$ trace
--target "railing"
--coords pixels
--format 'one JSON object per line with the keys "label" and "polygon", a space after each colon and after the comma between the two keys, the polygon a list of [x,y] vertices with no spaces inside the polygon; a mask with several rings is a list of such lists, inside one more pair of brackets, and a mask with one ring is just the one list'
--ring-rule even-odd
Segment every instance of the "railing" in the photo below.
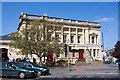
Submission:
{"label": "railing", "polygon": [[74,44],[75,43],[71,44],[73,43],[69,44],[70,46],[77,47],[101,47],[101,45],[99,44],[78,44],[80,43]]}

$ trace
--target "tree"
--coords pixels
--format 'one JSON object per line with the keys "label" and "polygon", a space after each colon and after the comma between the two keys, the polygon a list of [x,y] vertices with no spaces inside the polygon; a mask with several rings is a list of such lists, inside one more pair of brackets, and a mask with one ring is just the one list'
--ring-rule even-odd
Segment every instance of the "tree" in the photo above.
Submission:
{"label": "tree", "polygon": [[[115,48],[113,52],[112,51],[112,56],[116,58],[117,58],[117,59],[120,63],[120,41],[119,41],[115,44]],[[120,64],[118,63],[119,71],[120,69]]]}
{"label": "tree", "polygon": [[119,41],[115,44],[115,48],[112,54],[113,57],[120,59],[120,41]]}
{"label": "tree", "polygon": [[31,54],[35,54],[40,58],[40,62],[42,65],[42,60],[41,62],[43,55],[44,57],[48,55],[48,54],[55,53],[59,54],[61,50],[61,45],[63,45],[58,42],[60,42],[59,39],[61,38],[57,37],[58,38],[54,37],[51,39],[50,40],[51,36],[49,35],[50,33],[48,28],[52,28],[52,30],[55,30],[55,28],[54,28],[57,24],[56,25],[54,21],[53,23],[48,21],[42,20],[31,20],[33,21],[28,21],[30,22],[26,24],[28,24],[31,26],[27,26],[14,34],[11,35],[12,41],[12,43],[10,45],[15,48],[17,48],[21,50],[22,54],[26,55],[26,58],[28,54],[33,55]]}

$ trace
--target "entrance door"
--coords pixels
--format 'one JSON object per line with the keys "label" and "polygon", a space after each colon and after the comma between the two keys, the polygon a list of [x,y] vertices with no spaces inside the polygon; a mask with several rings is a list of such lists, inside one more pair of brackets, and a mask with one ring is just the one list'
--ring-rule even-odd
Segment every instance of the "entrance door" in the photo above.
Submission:
{"label": "entrance door", "polygon": [[53,61],[53,54],[49,54],[47,57],[47,60],[52,61]]}
{"label": "entrance door", "polygon": [[79,60],[84,60],[83,53],[84,53],[83,50],[80,50],[79,53]]}
{"label": "entrance door", "polygon": [[3,48],[1,49],[2,51],[1,50],[2,59],[7,60],[9,60],[8,55],[8,49]]}

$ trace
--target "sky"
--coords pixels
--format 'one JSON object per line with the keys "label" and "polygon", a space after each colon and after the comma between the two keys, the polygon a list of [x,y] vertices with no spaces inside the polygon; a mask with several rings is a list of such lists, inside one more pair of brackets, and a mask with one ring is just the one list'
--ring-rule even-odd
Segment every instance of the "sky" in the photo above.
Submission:
{"label": "sky", "polygon": [[4,35],[17,31],[18,26],[19,22],[19,17],[21,13],[22,12],[30,14],[42,15],[47,12],[48,16],[62,18],[75,19],[82,20],[95,21],[100,22],[101,26],[101,32],[105,33],[104,34],[104,39],[105,49],[114,47],[115,44],[118,39],[118,3],[116,2],[2,2],[2,35]]}
{"label": "sky", "polygon": [[[34,0],[34,2],[118,2],[120,0]],[[33,0],[0,0],[3,2],[17,2],[15,1],[20,2],[33,2]]]}

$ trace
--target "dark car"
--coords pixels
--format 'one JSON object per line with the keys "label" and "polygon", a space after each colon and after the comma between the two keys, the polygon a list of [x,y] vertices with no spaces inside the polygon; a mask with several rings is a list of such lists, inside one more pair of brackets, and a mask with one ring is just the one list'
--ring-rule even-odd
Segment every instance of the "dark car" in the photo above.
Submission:
{"label": "dark car", "polygon": [[119,65],[120,64],[120,60],[119,59],[114,62]]}
{"label": "dark car", "polygon": [[15,77],[24,78],[33,77],[37,77],[37,73],[33,70],[30,70],[23,68],[18,67],[14,62],[2,62],[2,67],[0,69],[2,72],[2,74],[0,76],[5,77],[9,77],[7,76],[11,77]]}
{"label": "dark car", "polygon": [[111,64],[111,62],[109,61],[104,61],[104,64]]}
{"label": "dark car", "polygon": [[30,69],[35,71],[38,72],[38,75],[49,75],[50,74],[50,70],[48,68],[40,66],[32,62],[22,61],[21,61],[17,63],[17,65],[25,68],[26,69]]}

